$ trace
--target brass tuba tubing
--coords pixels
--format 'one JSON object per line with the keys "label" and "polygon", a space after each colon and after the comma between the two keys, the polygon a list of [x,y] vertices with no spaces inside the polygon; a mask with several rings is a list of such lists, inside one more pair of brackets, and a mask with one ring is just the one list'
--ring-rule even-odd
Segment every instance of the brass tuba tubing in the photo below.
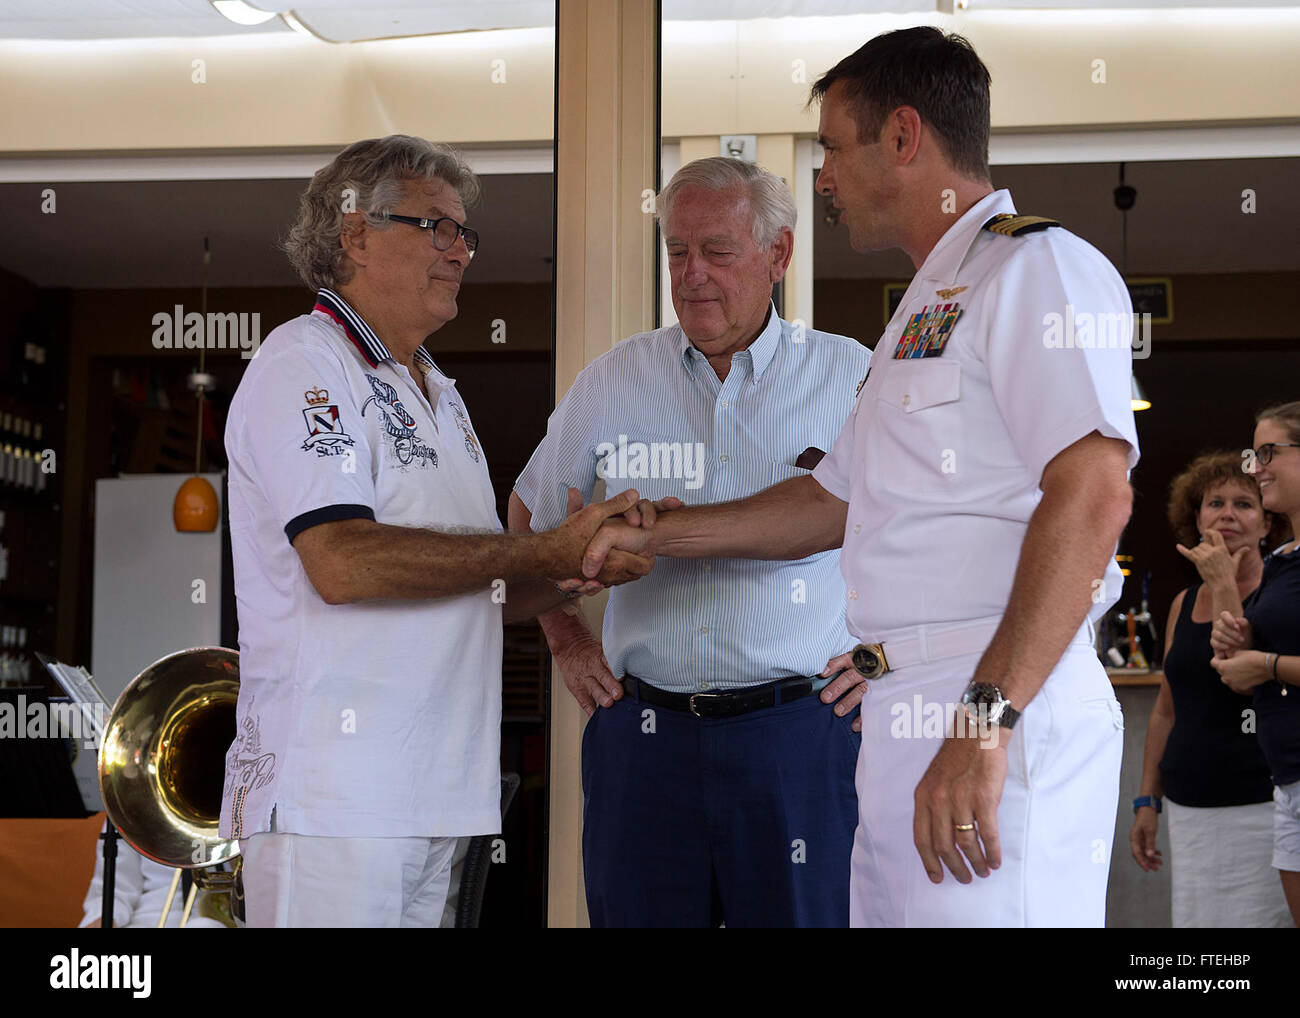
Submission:
{"label": "brass tuba tubing", "polygon": [[195,886],[221,884],[220,876],[211,881],[206,869],[239,857],[238,842],[220,837],[218,830],[226,751],[235,738],[235,713],[239,684],[239,652],[227,648],[205,647],[178,651],[153,663],[130,682],[118,698],[109,717],[99,757],[99,782],[106,812],[125,840],[142,855],[173,868],[195,870]]}

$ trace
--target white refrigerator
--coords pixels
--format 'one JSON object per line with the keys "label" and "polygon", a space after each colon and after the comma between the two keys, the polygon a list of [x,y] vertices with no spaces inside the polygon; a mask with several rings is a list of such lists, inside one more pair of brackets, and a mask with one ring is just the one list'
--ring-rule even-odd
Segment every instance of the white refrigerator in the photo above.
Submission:
{"label": "white refrigerator", "polygon": [[[186,648],[220,645],[223,577],[223,511],[214,532],[180,533],[175,528],[171,511],[175,494],[188,474],[137,474],[96,481],[94,508],[95,523],[91,673],[111,706],[130,680],[159,658]],[[87,810],[103,809],[98,789],[96,753],[81,749],[73,769]],[[220,501],[223,496],[223,474],[201,474],[212,485]]]}

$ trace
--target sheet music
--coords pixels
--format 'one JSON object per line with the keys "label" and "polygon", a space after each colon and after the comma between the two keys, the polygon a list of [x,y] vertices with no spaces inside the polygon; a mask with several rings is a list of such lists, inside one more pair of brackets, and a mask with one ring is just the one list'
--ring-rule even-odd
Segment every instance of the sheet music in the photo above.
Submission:
{"label": "sheet music", "polygon": [[94,732],[96,745],[102,744],[106,723],[111,712],[103,694],[88,671],[82,666],[74,667],[52,659],[37,651],[35,656],[74,703],[78,705],[84,718]]}

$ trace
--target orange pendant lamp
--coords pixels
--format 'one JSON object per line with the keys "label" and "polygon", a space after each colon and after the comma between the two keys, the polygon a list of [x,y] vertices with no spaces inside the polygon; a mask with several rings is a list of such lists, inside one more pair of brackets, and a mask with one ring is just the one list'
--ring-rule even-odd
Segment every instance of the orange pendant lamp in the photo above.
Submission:
{"label": "orange pendant lamp", "polygon": [[[215,378],[205,372],[205,343],[200,343],[200,369],[190,375],[187,383],[189,388],[196,393],[197,405],[195,475],[184,481],[177,492],[173,505],[173,520],[177,532],[211,532],[216,529],[219,518],[219,504],[217,495],[211,484],[199,475],[201,471],[204,402],[206,392],[215,388]],[[202,319],[206,324],[206,305],[210,259],[209,239],[205,236],[204,241],[201,311]]]}

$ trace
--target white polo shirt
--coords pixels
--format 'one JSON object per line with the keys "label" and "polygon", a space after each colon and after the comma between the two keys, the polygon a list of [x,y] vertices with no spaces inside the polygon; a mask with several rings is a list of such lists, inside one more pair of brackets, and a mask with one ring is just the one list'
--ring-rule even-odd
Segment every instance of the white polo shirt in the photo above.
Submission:
{"label": "white polo shirt", "polygon": [[268,830],[273,807],[277,831],[311,835],[364,837],[465,836],[499,832],[502,616],[491,590],[434,600],[393,599],[329,605],[315,591],[290,541],[304,529],[328,521],[362,517],[394,526],[501,533],[486,461],[453,380],[441,374],[422,347],[415,354],[431,394],[428,400],[365,322],[337,294],[322,289],[314,310],[273,330],[250,363],[231,403],[225,438],[229,461],[229,511],[241,648],[237,735],[227,754],[220,828],[222,836],[240,838]]}
{"label": "white polo shirt", "polygon": [[[813,472],[826,490],[850,503],[840,564],[847,585],[847,627],[858,639],[870,641],[893,629],[986,618],[1005,612],[1029,519],[1042,497],[1039,485],[1044,468],[1055,455],[1093,431],[1128,443],[1128,468],[1138,461],[1138,445],[1131,405],[1131,303],[1122,279],[1100,251],[1058,226],[1013,237],[982,228],[995,214],[1015,212],[1007,190],[990,193],[960,217],[925,258],[876,347],[867,379],[832,451]],[[1118,597],[1123,578],[1111,560],[1089,614],[1095,622]],[[909,322],[918,336],[905,340]]]}

